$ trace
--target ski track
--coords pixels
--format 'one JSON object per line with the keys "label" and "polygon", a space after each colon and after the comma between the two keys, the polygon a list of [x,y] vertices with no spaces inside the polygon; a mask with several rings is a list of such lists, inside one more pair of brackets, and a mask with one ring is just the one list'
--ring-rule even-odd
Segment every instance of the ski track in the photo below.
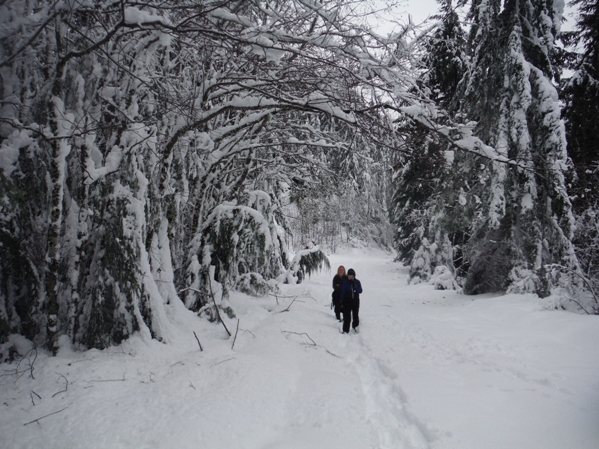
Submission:
{"label": "ski track", "polygon": [[[336,351],[342,354],[346,365],[357,373],[364,400],[364,411],[366,419],[378,441],[370,443],[369,447],[381,449],[429,449],[434,439],[433,433],[409,410],[406,396],[401,388],[397,374],[381,359],[376,356],[377,351],[372,348],[380,346],[381,333],[374,331],[378,326],[394,329],[401,329],[399,322],[393,315],[388,313],[388,308],[381,313],[375,313],[372,306],[392,302],[389,298],[380,295],[380,288],[369,290],[365,287],[361,307],[364,311],[364,304],[367,305],[368,314],[361,313],[360,333],[356,334],[352,329],[349,334],[340,334]],[[390,265],[389,260],[384,260],[380,264],[362,265],[358,259],[352,266],[358,271],[357,278],[375,280],[380,287],[381,283],[381,275],[387,275],[386,271],[394,268],[398,265]],[[377,326],[373,330],[366,322],[370,322]],[[390,277],[387,282],[397,282],[396,278]]]}
{"label": "ski track", "polygon": [[406,398],[398,383],[397,375],[391,370],[379,359],[372,357],[372,351],[365,342],[361,335],[352,335],[353,343],[352,352],[347,356],[347,360],[356,370],[359,376],[366,401],[365,406],[366,416],[378,435],[378,443],[375,447],[382,449],[424,449],[430,447],[430,434],[424,425],[414,416],[409,412],[406,402]]}

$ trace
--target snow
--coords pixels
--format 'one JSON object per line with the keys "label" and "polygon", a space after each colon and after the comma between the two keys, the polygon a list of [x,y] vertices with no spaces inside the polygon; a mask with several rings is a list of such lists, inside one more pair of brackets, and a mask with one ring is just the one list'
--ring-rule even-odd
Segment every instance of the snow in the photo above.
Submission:
{"label": "snow", "polygon": [[[97,164],[91,157],[86,160],[86,176],[87,174],[86,182],[91,184],[100,178],[105,176],[118,170],[122,157],[122,150],[119,146],[114,145],[106,157],[105,165]],[[96,149],[96,145],[94,144],[95,136],[90,134],[86,138],[87,147]],[[97,168],[95,167],[101,165]]]}
{"label": "snow", "polygon": [[[532,295],[466,296],[425,284],[407,285],[408,269],[392,261],[394,255],[370,248],[346,248],[330,257],[331,265],[354,268],[363,286],[360,334],[341,335],[330,307],[330,272],[321,273],[298,285],[282,285],[279,297],[256,298],[233,292],[229,301],[240,321],[236,339],[228,337],[221,323],[208,323],[176,304],[165,304],[173,328],[169,345],[137,336],[116,348],[75,353],[63,339],[56,358],[41,352],[14,363],[0,365],[0,430],[3,448],[171,448],[250,449],[333,448],[528,449],[596,449],[599,445],[599,396],[598,317],[548,310],[550,299],[540,300]],[[238,320],[224,317],[234,336]],[[205,349],[200,353],[194,331]],[[18,346],[24,351],[29,347],[22,340]]]}
{"label": "snow", "polygon": [[150,11],[146,10],[142,10],[136,7],[126,7],[124,10],[124,22],[128,24],[133,24],[142,25],[150,23],[157,23],[168,24],[165,18]]}
{"label": "snow", "polygon": [[7,138],[4,141],[0,147],[0,169],[6,177],[10,177],[12,173],[15,169],[15,165],[18,160],[20,148],[26,147],[33,144],[34,140],[31,137],[29,131],[20,130],[16,130]]}

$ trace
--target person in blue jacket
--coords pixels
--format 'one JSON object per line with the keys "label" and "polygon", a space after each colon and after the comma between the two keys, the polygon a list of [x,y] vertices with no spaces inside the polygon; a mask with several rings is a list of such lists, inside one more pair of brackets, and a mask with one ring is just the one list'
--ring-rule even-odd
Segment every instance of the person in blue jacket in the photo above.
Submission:
{"label": "person in blue jacket", "polygon": [[341,294],[343,317],[343,333],[349,333],[350,327],[350,323],[356,333],[358,332],[359,320],[359,312],[360,300],[359,296],[362,292],[362,287],[360,281],[355,278],[355,272],[352,268],[347,271],[347,276],[344,280],[341,289]]}

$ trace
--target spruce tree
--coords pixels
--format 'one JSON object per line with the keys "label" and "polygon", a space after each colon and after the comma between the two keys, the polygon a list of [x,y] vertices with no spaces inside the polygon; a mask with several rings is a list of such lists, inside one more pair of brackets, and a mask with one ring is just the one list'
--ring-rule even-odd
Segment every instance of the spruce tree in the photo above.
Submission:
{"label": "spruce tree", "polygon": [[[444,229],[445,215],[452,213],[445,208],[444,191],[447,183],[455,185],[455,177],[447,177],[452,162],[448,155],[453,155],[445,143],[418,124],[408,120],[400,127],[409,155],[400,159],[395,166],[392,203],[390,217],[395,229],[394,238],[397,259],[412,266],[411,279],[429,279],[436,265],[441,264],[452,267],[454,256],[446,244],[455,231]],[[455,111],[455,92],[465,70],[465,34],[451,0],[440,0],[440,12],[435,18],[439,24],[424,45],[425,52],[422,62],[422,82],[430,97],[444,110],[446,121]]]}
{"label": "spruce tree", "polygon": [[565,104],[563,114],[566,125],[566,131],[568,146],[568,154],[573,163],[575,172],[571,184],[571,193],[576,219],[576,228],[574,236],[574,242],[581,267],[588,277],[588,282],[596,286],[599,282],[599,226],[596,221],[599,213],[599,140],[599,3],[588,0],[575,0],[573,5],[578,7],[577,29],[566,34],[563,39],[567,45],[565,51],[567,55],[565,67],[573,71],[573,76],[563,80],[561,94]]}
{"label": "spruce tree", "polygon": [[576,177],[572,189],[573,204],[577,213],[582,213],[590,207],[595,206],[599,200],[599,192],[596,187],[599,182],[599,32],[599,2],[587,0],[576,0],[571,3],[579,8],[579,14],[577,22],[577,31],[570,33],[570,43],[572,47],[582,47],[582,52],[577,54],[573,64],[568,67],[574,70],[573,76],[566,80],[561,93],[565,103],[563,114],[565,120],[568,145],[568,153],[576,170]]}
{"label": "spruce tree", "polygon": [[479,293],[495,291],[531,291],[543,296],[549,295],[550,279],[546,269],[554,264],[573,270],[578,268],[571,241],[573,224],[570,201],[565,187],[564,174],[566,167],[566,140],[556,90],[552,84],[553,69],[550,61],[561,16],[553,1],[507,0],[502,9],[499,0],[476,0],[471,3],[470,18],[473,23],[468,41],[472,62],[460,88],[461,111],[469,119],[477,122],[475,132],[501,156],[512,163],[485,160],[479,157],[469,162],[481,187],[482,196],[466,195],[463,206],[466,210],[476,204],[477,213],[470,226],[471,237],[466,245],[465,254],[469,267],[464,287],[466,293]]}

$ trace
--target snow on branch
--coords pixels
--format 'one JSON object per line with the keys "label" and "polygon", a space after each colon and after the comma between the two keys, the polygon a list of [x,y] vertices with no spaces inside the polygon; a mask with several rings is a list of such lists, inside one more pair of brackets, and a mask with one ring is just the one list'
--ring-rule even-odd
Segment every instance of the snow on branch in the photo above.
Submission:
{"label": "snow on branch", "polygon": [[301,283],[304,278],[324,268],[330,269],[330,262],[319,246],[313,246],[313,247],[298,251],[290,263],[290,269],[280,277],[280,280],[286,283]]}

